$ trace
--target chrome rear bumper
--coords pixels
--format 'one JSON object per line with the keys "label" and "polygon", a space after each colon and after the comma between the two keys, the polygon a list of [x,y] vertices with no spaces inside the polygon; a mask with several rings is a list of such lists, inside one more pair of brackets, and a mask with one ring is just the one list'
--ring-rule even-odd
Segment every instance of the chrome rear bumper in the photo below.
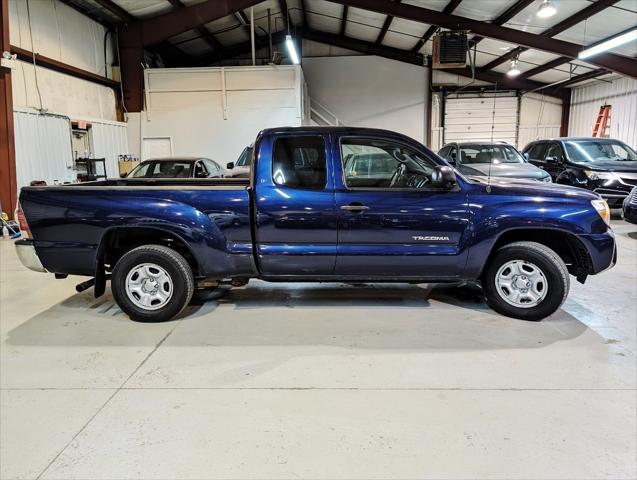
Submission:
{"label": "chrome rear bumper", "polygon": [[18,257],[23,265],[31,270],[46,273],[47,271],[43,266],[35,250],[33,240],[25,239],[21,240],[17,240],[15,243],[16,250]]}

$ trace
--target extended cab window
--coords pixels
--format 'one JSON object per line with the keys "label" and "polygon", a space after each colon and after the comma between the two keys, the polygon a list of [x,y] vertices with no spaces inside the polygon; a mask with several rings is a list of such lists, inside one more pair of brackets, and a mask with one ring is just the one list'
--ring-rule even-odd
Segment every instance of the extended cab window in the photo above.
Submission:
{"label": "extended cab window", "polygon": [[327,180],[325,145],[322,137],[312,136],[279,137],[275,142],[274,146],[272,175],[275,184],[295,188],[319,190],[324,189]]}
{"label": "extended cab window", "polygon": [[365,139],[352,139],[344,138],[341,142],[341,152],[343,163],[345,184],[349,188],[424,188],[430,183],[435,164],[410,148],[396,143],[381,140]]}

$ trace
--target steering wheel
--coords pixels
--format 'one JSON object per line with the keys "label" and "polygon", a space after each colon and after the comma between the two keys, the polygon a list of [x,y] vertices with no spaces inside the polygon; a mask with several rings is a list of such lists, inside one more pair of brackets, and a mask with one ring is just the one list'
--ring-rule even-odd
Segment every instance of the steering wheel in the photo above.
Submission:
{"label": "steering wheel", "polygon": [[390,181],[389,187],[392,188],[397,183],[401,176],[405,173],[406,169],[406,165],[404,163],[400,163],[393,174]]}

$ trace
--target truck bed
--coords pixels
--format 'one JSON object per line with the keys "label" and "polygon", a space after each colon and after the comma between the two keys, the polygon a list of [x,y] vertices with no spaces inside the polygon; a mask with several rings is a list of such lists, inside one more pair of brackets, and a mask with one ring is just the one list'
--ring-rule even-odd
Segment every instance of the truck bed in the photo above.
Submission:
{"label": "truck bed", "polygon": [[255,274],[255,268],[252,253],[252,239],[250,225],[250,204],[249,179],[116,179],[78,184],[40,187],[26,187],[22,189],[20,200],[34,238],[34,245],[44,267],[50,272],[94,276],[96,262],[105,249],[112,248],[113,234],[124,229],[151,230],[159,234],[154,237],[169,236],[187,245],[198,264],[202,275],[213,275],[218,272],[239,276]]}

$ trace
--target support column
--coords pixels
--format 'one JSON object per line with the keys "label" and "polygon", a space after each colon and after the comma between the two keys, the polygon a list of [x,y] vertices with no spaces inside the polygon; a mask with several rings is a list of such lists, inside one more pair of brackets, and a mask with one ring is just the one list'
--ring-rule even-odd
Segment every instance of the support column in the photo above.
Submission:
{"label": "support column", "polygon": [[127,112],[141,112],[143,108],[143,90],[144,78],[142,65],[144,58],[144,50],[141,32],[139,25],[134,24],[123,28],[119,33],[120,65],[121,79],[124,101],[124,106]]}
{"label": "support column", "polygon": [[567,89],[566,93],[562,94],[562,110],[560,132],[560,136],[564,137],[568,136],[569,132],[570,111],[570,106],[571,90]]}
{"label": "support column", "polygon": [[[0,66],[0,199],[3,211],[12,217],[17,201],[17,190],[14,133],[13,108],[11,74],[11,69]],[[9,33],[8,0],[0,0],[0,54],[5,51],[10,51]]]}

